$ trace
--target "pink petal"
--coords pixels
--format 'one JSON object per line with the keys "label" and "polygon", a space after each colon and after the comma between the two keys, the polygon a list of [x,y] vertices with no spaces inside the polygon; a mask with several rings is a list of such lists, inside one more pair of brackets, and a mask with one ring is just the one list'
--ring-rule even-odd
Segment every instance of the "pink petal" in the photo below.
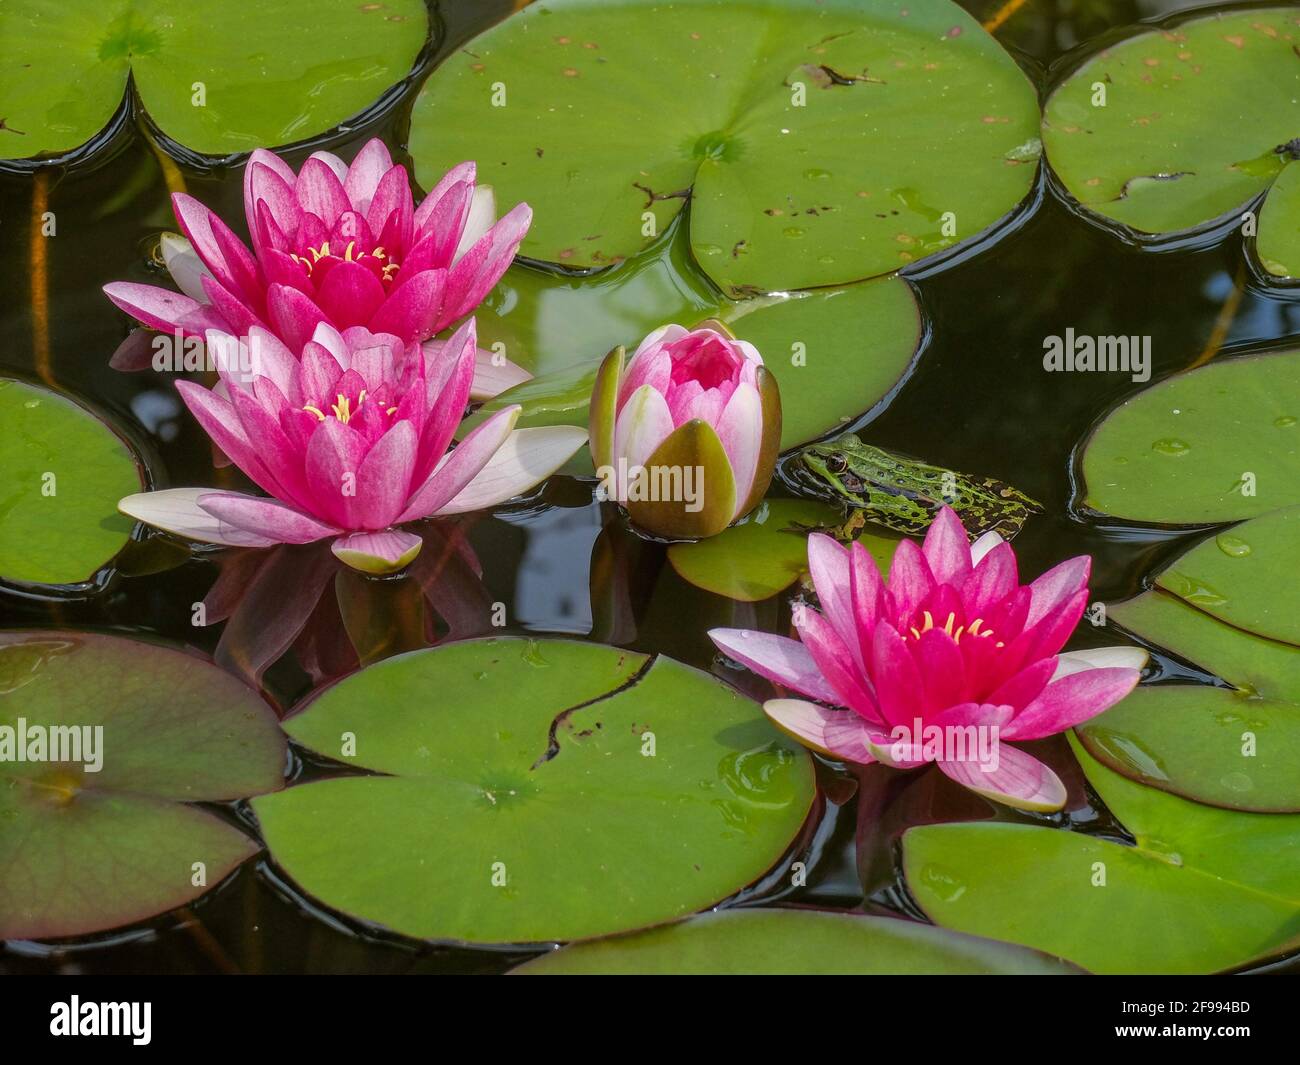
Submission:
{"label": "pink petal", "polygon": [[849,551],[829,536],[818,532],[808,536],[807,547],[809,571],[823,612],[844,645],[850,651],[856,668],[860,671],[866,668],[852,598]]}
{"label": "pink petal", "polygon": [[445,270],[433,269],[415,274],[400,283],[374,315],[369,324],[371,331],[392,333],[406,343],[423,341],[436,332],[443,322],[456,320],[461,315],[444,315],[443,308],[447,277]]}
{"label": "pink petal", "polygon": [[485,468],[492,457],[505,443],[513,429],[521,410],[517,404],[495,413],[469,433],[430,475],[412,497],[398,521],[403,522],[427,517],[437,512],[452,500]]}
{"label": "pink petal", "polygon": [[527,204],[521,203],[511,210],[452,267],[448,281],[448,310],[447,319],[453,321],[474,310],[492,289],[511,263],[531,223],[532,212]]}
{"label": "pink petal", "polygon": [[396,522],[407,503],[416,459],[416,432],[409,421],[398,421],[373,445],[362,463],[357,480],[357,516],[363,528],[380,529]]}
{"label": "pink petal", "polygon": [[306,473],[312,496],[313,510],[342,530],[360,530],[356,493],[358,475],[366,449],[365,440],[354,430],[332,417],[319,424],[308,445],[306,456]]}
{"label": "pink petal", "polygon": [[354,159],[344,180],[344,190],[354,210],[362,214],[366,214],[380,180],[393,166],[391,156],[383,141],[378,138],[372,138],[363,147]]}
{"label": "pink petal", "polygon": [[888,580],[888,589],[896,611],[896,623],[901,626],[909,624],[917,608],[930,595],[935,583],[926,560],[921,550],[912,540],[903,539],[898,545],[892,558]]}
{"label": "pink petal", "polygon": [[436,512],[441,515],[463,513],[495,506],[537,486],[570,459],[587,442],[587,430],[563,425],[514,430],[485,466],[463,490]]}
{"label": "pink petal", "polygon": [[743,506],[752,489],[757,470],[763,435],[762,405],[758,391],[753,385],[743,384],[736,388],[727,402],[716,425],[719,438],[730,462],[735,480],[738,506]]}
{"label": "pink petal", "polygon": [[806,646],[797,640],[753,630],[718,628],[709,631],[708,636],[723,653],[773,683],[820,701],[837,705],[841,704],[841,697],[822,675]]}
{"label": "pink petal", "polygon": [[338,328],[368,324],[387,298],[384,287],[374,273],[353,260],[336,263],[326,275],[317,292],[316,303]]}
{"label": "pink petal", "polygon": [[209,491],[199,496],[196,501],[202,509],[217,519],[234,527],[275,542],[302,544],[337,534],[339,530],[312,517],[275,500],[250,496],[235,492]]}
{"label": "pink petal", "polygon": [[1058,610],[1087,585],[1092,559],[1088,556],[1078,556],[1061,563],[1040,576],[1029,585],[1031,600],[1028,616],[1025,622],[1026,629],[1032,627],[1049,614]]}
{"label": "pink petal", "polygon": [[405,530],[389,529],[384,531],[355,533],[336,539],[331,549],[336,557],[351,567],[365,573],[376,575],[395,573],[409,565],[419,553],[424,541],[418,536]]}
{"label": "pink petal", "polygon": [[476,179],[476,165],[472,162],[464,162],[451,168],[428,193],[415,212],[413,222],[416,231],[421,231],[427,225],[429,217],[436,210],[441,199],[451,187],[459,183],[474,184]]}
{"label": "pink petal", "polygon": [[[882,714],[890,724],[909,723],[920,709],[923,689],[919,672],[904,640],[890,624],[883,621],[877,625],[873,635],[871,674]],[[905,545],[911,541],[901,541]]]}
{"label": "pink petal", "polygon": [[1006,739],[1032,740],[1062,732],[1096,716],[1128,695],[1138,683],[1140,671],[1128,668],[1102,668],[1073,673],[1049,684],[1038,697],[1023,710],[1003,732]]}
{"label": "pink petal", "polygon": [[103,287],[103,291],[114,304],[140,322],[151,328],[170,333],[176,328],[181,318],[197,310],[201,305],[195,300],[182,294],[154,286],[128,282],[113,282]]}
{"label": "pink petal", "polygon": [[1114,646],[1066,652],[1056,656],[1057,669],[1051,679],[1055,680],[1084,670],[1106,668],[1124,668],[1142,670],[1149,658],[1148,653],[1139,647]]}
{"label": "pink petal", "polygon": [[329,165],[317,158],[308,158],[300,169],[294,189],[295,196],[303,211],[316,216],[326,228],[332,227],[339,215],[350,209],[350,204],[336,173]]}
{"label": "pink petal", "polygon": [[122,513],[137,520],[192,541],[239,547],[265,547],[273,545],[276,541],[235,527],[219,520],[198,505],[198,497],[212,493],[209,488],[177,488],[135,494],[122,499],[117,506]]}
{"label": "pink petal", "polygon": [[635,392],[616,418],[613,455],[616,462],[620,458],[626,458],[629,476],[635,467],[644,466],[656,449],[673,432],[674,424],[664,396],[650,386],[644,386]]}
{"label": "pink petal", "polygon": [[1066,788],[1052,770],[1032,756],[1011,746],[999,744],[997,769],[987,772],[976,762],[938,762],[940,769],[954,781],[989,799],[1015,808],[1044,812],[1056,811],[1064,807],[1067,797]]}
{"label": "pink petal", "polygon": [[265,202],[272,218],[280,230],[289,235],[294,235],[302,213],[292,192],[297,178],[290,166],[271,152],[259,148],[253,151],[245,167],[243,189],[245,217],[251,232],[256,233],[258,213],[257,204],[259,200]]}
{"label": "pink petal", "polygon": [[1005,681],[986,698],[991,703],[1010,705],[1019,712],[1025,709],[1043,692],[1056,670],[1056,659],[1050,657],[1039,660],[1019,671]]}
{"label": "pink petal", "polygon": [[966,619],[970,622],[985,618],[986,611],[1016,589],[1018,577],[1015,554],[1010,544],[999,540],[980,560],[961,584],[961,595]]}
{"label": "pink petal", "polygon": [[966,695],[965,661],[956,641],[943,629],[935,627],[926,631],[911,645],[913,657],[924,686],[924,708],[927,713],[936,712],[964,700]]}
{"label": "pink petal", "polygon": [[870,691],[864,682],[866,676],[858,669],[851,653],[829,622],[815,611],[804,608],[797,611],[794,618],[795,627],[822,675],[838,696],[836,703],[854,710],[867,719],[879,720],[879,711]]}
{"label": "pink petal", "polygon": [[960,584],[970,572],[972,567],[969,540],[960,519],[950,507],[944,505],[935,516],[926,534],[922,549],[934,580],[939,583]]}
{"label": "pink petal", "polygon": [[[508,389],[532,379],[533,374],[493,351],[476,348],[474,360],[474,370],[470,394],[470,399],[479,401],[493,398]],[[430,345],[438,342],[430,341],[425,344],[426,352]]]}
{"label": "pink petal", "polygon": [[865,724],[859,716],[851,711],[830,710],[802,700],[777,699],[764,702],[763,710],[775,726],[798,741],[830,757],[858,764],[869,764],[875,761],[867,745]]}
{"label": "pink petal", "polygon": [[406,249],[411,246],[414,206],[407,172],[402,166],[392,166],[381,178],[375,190],[372,201],[366,211],[366,220],[373,232],[379,235],[379,242],[392,250]]}
{"label": "pink petal", "polygon": [[300,352],[312,336],[317,324],[325,320],[324,312],[304,293],[294,288],[273,283],[268,289],[268,313],[272,326],[291,351]]}

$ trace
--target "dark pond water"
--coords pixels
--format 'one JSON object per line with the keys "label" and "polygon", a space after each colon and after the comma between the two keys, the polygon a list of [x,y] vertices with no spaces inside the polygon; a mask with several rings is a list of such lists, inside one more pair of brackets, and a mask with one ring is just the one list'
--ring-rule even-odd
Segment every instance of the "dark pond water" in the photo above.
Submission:
{"label": "dark pond water", "polygon": [[[1022,572],[1037,573],[1070,554],[1094,555],[1094,597],[1107,600],[1131,596],[1154,565],[1186,548],[1199,534],[1085,521],[1071,509],[1074,450],[1099,415],[1141,387],[1122,374],[1048,375],[1041,368],[1043,337],[1064,332],[1152,336],[1154,378],[1193,364],[1215,349],[1270,342],[1300,334],[1300,296],[1257,290],[1242,272],[1243,250],[1235,232],[1159,252],[1132,247],[1074,216],[1043,182],[1032,207],[988,248],[912,274],[931,327],[918,367],[886,407],[860,423],[863,438],[940,464],[1006,479],[1047,505],[1017,541]],[[239,218],[241,169],[163,168],[147,140],[129,123],[87,165],[32,176],[0,172],[0,362],[4,373],[51,381],[97,406],[135,442],[160,482],[199,485],[212,476],[207,439],[181,409],[169,382],[112,371],[107,363],[128,325],[99,291],[108,280],[140,277],[160,229],[172,228],[167,183],[178,181],[229,219]],[[704,632],[712,624],[784,625],[778,601],[743,607],[693,588],[676,576],[658,545],[630,542],[613,514],[593,501],[590,485],[558,477],[528,506],[480,519],[467,528],[490,600],[507,603],[510,633],[587,634],[710,669],[715,653]],[[57,945],[10,943],[0,951],[0,972],[501,972],[534,951],[446,949],[380,935],[317,909],[299,898],[265,860],[248,864],[192,907],[126,930]],[[936,773],[896,774],[876,767],[857,776],[821,771],[829,803],[803,844],[810,873],[805,888],[758,885],[741,897],[751,904],[776,899],[854,910],[916,913],[895,870],[896,837],[907,824],[984,817],[1034,819],[986,805]],[[3,626],[97,628],[168,639],[212,651],[221,629],[194,630],[189,613],[218,575],[212,561],[173,559],[132,550],[102,593],[83,599],[40,600],[0,591]],[[1040,85],[1047,85],[1077,47],[1092,48],[1116,28],[1187,6],[1158,0],[1029,0],[998,32]],[[410,105],[428,67],[511,7],[469,1],[434,4],[436,37],[402,94],[379,114],[286,154],[295,167],[321,146],[349,158],[371,135],[402,146]],[[612,636],[590,593],[591,560],[606,523],[613,523],[601,546],[631,551],[635,629]],[[1122,830],[1084,789],[1064,742],[1039,745],[1077,797],[1067,816],[1078,830],[1122,838]],[[288,658],[267,671],[266,694],[282,709],[307,695],[312,680]],[[56,211],[59,228],[43,266],[31,260],[30,218],[45,209]],[[972,14],[987,19],[1000,5],[966,0]],[[296,773],[322,772],[295,754]],[[1177,675],[1184,667],[1161,661],[1164,672]]]}

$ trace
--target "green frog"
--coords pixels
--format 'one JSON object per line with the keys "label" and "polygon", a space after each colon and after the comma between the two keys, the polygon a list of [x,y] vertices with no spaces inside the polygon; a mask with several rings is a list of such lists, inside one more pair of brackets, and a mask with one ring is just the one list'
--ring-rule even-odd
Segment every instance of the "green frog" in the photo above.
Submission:
{"label": "green frog", "polygon": [[808,445],[786,460],[782,471],[787,480],[806,494],[843,506],[847,518],[841,526],[823,529],[848,543],[868,521],[906,535],[925,532],[940,507],[947,504],[957,513],[972,538],[992,530],[1009,540],[1019,532],[1031,514],[1042,512],[1042,506],[1015,488],[997,480],[944,469],[863,443],[858,437],[850,434],[826,443]]}

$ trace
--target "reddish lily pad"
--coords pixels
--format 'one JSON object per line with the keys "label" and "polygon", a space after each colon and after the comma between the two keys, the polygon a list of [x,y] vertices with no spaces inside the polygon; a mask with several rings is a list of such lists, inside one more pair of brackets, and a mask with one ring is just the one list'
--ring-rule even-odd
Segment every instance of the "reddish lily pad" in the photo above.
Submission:
{"label": "reddish lily pad", "polygon": [[[50,630],[0,633],[0,861],[0,939],[82,935],[139,921],[196,899],[259,849],[257,842],[227,822],[191,803],[226,801],[273,790],[282,785],[286,743],[270,707],[235,678],[193,655],[160,646],[99,634]],[[54,752],[54,728],[76,728],[71,732]]]}
{"label": "reddish lily pad", "polygon": [[409,936],[478,943],[549,941],[605,935],[667,921],[709,906],[763,876],[785,853],[809,814],[815,792],[810,758],[768,726],[758,706],[712,677],[673,661],[578,641],[503,638],[459,642],[386,660],[341,681],[285,723],[290,735],[319,753],[386,775],[341,777],[302,785],[252,803],[275,861],[302,890],[334,909]]}
{"label": "reddish lily pad", "polygon": [[735,909],[703,915],[675,924],[628,935],[572,945],[529,962],[512,971],[519,975],[904,975],[1068,975],[1079,971],[1072,966],[1034,951],[898,919],[799,909]]}

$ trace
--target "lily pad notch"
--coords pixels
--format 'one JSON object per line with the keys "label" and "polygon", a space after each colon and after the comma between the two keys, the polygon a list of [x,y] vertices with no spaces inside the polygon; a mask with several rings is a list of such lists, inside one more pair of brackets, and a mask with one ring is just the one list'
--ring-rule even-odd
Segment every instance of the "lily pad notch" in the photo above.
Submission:
{"label": "lily pad notch", "polygon": [[429,23],[424,0],[373,0],[369,2],[282,0],[273,5],[240,5],[218,0],[25,0],[0,7],[0,38],[6,42],[6,63],[0,71],[0,158],[38,164],[99,147],[120,119],[142,109],[165,147],[170,143],[201,156],[221,156],[308,140],[366,112],[411,73],[428,37]]}
{"label": "lily pad notch", "polygon": [[[729,296],[837,285],[886,274],[985,232],[1027,198],[1037,174],[1039,111],[1036,91],[1010,55],[970,15],[949,1],[866,5],[850,0],[751,2],[712,0],[552,0],[526,7],[476,38],[434,70],[414,106],[410,143],[419,178],[426,185],[452,161],[474,157],[505,206],[527,199],[536,213],[522,255],[584,270],[612,265],[645,250],[690,201],[690,244],[703,271]],[[646,48],[649,35],[664,47]]]}
{"label": "lily pad notch", "polygon": [[806,753],[776,734],[755,704],[715,678],[669,659],[579,641],[504,637],[459,642],[390,658],[342,680],[284,723],[290,736],[319,754],[383,775],[337,777],[308,783],[252,802],[272,856],[289,878],[321,903],[359,920],[414,938],[471,943],[524,943],[583,939],[660,924],[709,907],[766,875],[801,834],[815,797],[812,763]]}
{"label": "lily pad notch", "polygon": [[1083,63],[1054,90],[1043,109],[1042,140],[1048,161],[1070,196],[1090,213],[1142,240],[1161,240],[1234,222],[1252,246],[1257,268],[1271,281],[1300,280],[1300,17],[1294,7],[1272,7],[1175,18],[1104,49]]}

